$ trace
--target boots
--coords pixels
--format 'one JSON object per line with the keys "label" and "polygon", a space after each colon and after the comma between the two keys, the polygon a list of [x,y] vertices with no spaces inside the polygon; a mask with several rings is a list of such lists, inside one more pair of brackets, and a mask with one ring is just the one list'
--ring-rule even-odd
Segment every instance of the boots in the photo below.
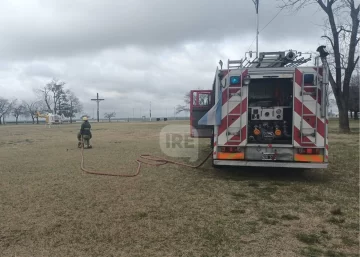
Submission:
{"label": "boots", "polygon": [[90,145],[90,140],[89,139],[85,139],[86,147],[87,149],[92,148],[91,143]]}
{"label": "boots", "polygon": [[82,141],[79,141],[78,144],[78,148],[82,148],[83,147],[84,149],[88,149],[93,147],[92,146],[90,143],[90,138],[89,138],[86,136],[82,138]]}

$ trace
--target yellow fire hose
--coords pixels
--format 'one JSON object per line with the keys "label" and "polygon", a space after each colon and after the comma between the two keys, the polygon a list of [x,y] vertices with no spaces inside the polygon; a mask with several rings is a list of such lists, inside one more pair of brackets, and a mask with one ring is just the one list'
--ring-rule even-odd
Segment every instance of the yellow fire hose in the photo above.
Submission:
{"label": "yellow fire hose", "polygon": [[136,172],[133,174],[126,174],[104,173],[95,171],[91,171],[85,168],[84,163],[84,144],[83,139],[82,137],[81,158],[81,169],[85,172],[90,174],[99,175],[113,176],[128,177],[133,177],[137,176],[140,172],[141,165],[142,163],[153,166],[159,166],[167,164],[173,164],[191,168],[198,168],[202,166],[209,158],[212,154],[212,152],[211,151],[208,155],[200,164],[196,165],[191,165],[183,163],[181,163],[169,160],[163,158],[150,155],[140,155],[140,158],[147,160],[153,161],[154,163],[145,162],[145,161],[138,159],[135,161],[139,164],[138,165]]}

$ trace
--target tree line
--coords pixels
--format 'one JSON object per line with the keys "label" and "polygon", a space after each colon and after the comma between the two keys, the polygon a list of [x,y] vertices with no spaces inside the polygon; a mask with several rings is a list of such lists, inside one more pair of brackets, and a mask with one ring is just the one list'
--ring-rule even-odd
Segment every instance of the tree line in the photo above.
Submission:
{"label": "tree line", "polygon": [[44,86],[34,90],[36,97],[32,100],[7,99],[0,96],[0,125],[5,123],[5,118],[13,116],[17,125],[19,117],[31,118],[33,124],[39,124],[39,114],[49,113],[67,117],[69,118],[71,123],[76,114],[82,112],[83,107],[79,99],[75,94],[75,93],[65,87],[66,83],[53,78],[51,81]]}

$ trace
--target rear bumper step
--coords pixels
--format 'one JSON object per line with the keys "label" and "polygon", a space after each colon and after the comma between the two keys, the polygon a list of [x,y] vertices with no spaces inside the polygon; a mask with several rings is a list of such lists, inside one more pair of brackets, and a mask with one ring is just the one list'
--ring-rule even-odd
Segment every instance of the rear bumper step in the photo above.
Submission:
{"label": "rear bumper step", "polygon": [[328,163],[315,163],[293,162],[283,162],[261,161],[244,161],[222,160],[213,160],[213,164],[215,165],[224,166],[243,166],[264,167],[268,167],[289,168],[302,168],[311,169],[322,168],[326,168],[328,167]]}

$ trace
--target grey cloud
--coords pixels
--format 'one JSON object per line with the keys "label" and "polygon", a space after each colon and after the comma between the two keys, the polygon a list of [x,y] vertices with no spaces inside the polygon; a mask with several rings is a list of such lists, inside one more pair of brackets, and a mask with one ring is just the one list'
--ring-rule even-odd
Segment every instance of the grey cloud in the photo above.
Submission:
{"label": "grey cloud", "polygon": [[[227,59],[241,59],[255,37],[255,10],[251,0],[197,1],[154,0],[150,1],[130,0],[114,1],[66,0],[62,1],[52,0],[22,1],[4,0],[0,13],[0,22],[7,25],[0,27],[2,59],[0,63],[0,92],[4,97],[34,98],[33,89],[43,86],[54,77],[65,81],[68,88],[75,92],[84,105],[84,111],[91,115],[97,104],[89,100],[98,94],[107,100],[101,102],[101,117],[105,111],[117,111],[118,117],[132,116],[133,107],[137,116],[144,114],[149,115],[149,104],[151,100],[154,116],[173,112],[173,108],[178,104],[183,104],[183,95],[190,90],[200,88],[209,89],[213,80],[216,67],[220,58],[226,63]],[[321,29],[312,23],[321,23],[321,15],[314,15],[317,9],[312,7],[303,10],[294,16],[282,11],[260,35],[260,51],[277,51],[291,48],[302,51],[314,51],[320,42]],[[277,1],[260,1],[260,28],[264,27],[278,12],[276,8]],[[255,41],[250,49],[255,50]]]}
{"label": "grey cloud", "polygon": [[[195,41],[218,42],[229,36],[235,36],[246,37],[255,35],[255,15],[254,6],[251,0],[236,0],[214,1],[202,0],[192,1],[162,0],[142,1],[138,0],[118,1],[113,0],[95,1],[74,1],[70,0],[58,1],[40,1],[32,6],[30,1],[21,8],[15,9],[4,4],[0,12],[0,22],[9,26],[3,26],[0,30],[2,37],[0,44],[0,49],[7,49],[4,54],[8,58],[40,58],[44,56],[77,56],[91,52],[97,52],[107,48],[131,46],[160,49]],[[311,22],[320,22],[319,17],[312,15],[316,9],[305,9],[296,16],[290,16],[285,12],[281,13],[263,33],[264,39],[268,41],[280,38],[287,40],[296,37],[301,41],[318,35],[318,28],[309,29]],[[260,10],[260,28],[277,13],[277,1],[261,1]],[[30,11],[25,11],[27,7]]]}
{"label": "grey cloud", "polygon": [[53,78],[59,77],[62,75],[60,71],[55,70],[55,69],[44,62],[32,62],[26,66],[23,70],[24,75],[38,77],[46,77],[44,78],[55,77]]}

